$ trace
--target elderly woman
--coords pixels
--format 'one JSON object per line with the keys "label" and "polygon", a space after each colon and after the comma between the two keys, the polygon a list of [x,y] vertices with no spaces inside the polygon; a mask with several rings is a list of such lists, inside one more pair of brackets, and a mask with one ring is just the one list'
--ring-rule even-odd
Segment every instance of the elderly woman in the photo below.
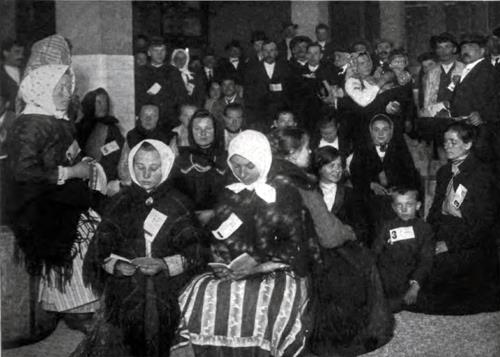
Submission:
{"label": "elderly woman", "polygon": [[228,164],[238,182],[226,186],[215,209],[215,216],[208,225],[212,231],[213,272],[204,274],[194,279],[186,289],[180,299],[183,321],[179,329],[181,339],[171,355],[176,356],[188,348],[194,349],[194,355],[205,356],[290,356],[299,354],[305,346],[306,330],[303,319],[308,299],[305,276],[307,271],[308,250],[305,244],[305,222],[299,194],[291,186],[269,182],[268,175],[272,161],[271,148],[265,136],[257,131],[247,130],[238,135],[229,145]]}
{"label": "elderly woman", "polygon": [[20,94],[26,105],[20,117],[16,119],[11,129],[7,144],[9,171],[13,182],[8,199],[12,225],[19,246],[24,254],[27,270],[34,276],[42,275],[39,298],[44,309],[59,312],[93,312],[98,299],[90,290],[85,288],[80,275],[82,261],[88,242],[92,238],[99,216],[94,212],[89,210],[92,200],[92,194],[85,180],[91,176],[91,164],[87,161],[80,161],[78,145],[74,138],[74,125],[67,117],[67,109],[74,86],[73,79],[68,65],[44,65],[31,70],[21,83]]}
{"label": "elderly woman", "polygon": [[75,352],[74,356],[167,356],[174,332],[179,322],[180,312],[177,300],[179,291],[204,263],[203,234],[198,228],[190,210],[191,205],[188,199],[166,182],[172,168],[175,156],[169,147],[160,141],[147,139],[136,145],[129,153],[129,167],[133,184],[116,197],[104,216],[86,257],[84,269],[85,276],[95,289],[100,290],[104,288],[105,302],[104,316],[94,330]]}
{"label": "elderly woman", "polygon": [[467,124],[458,122],[450,125],[444,133],[444,146],[449,162],[438,170],[435,197],[428,216],[428,221],[433,226],[436,237],[436,251],[427,289],[423,290],[421,298],[417,302],[421,310],[431,313],[446,314],[465,314],[496,310],[500,309],[500,299],[499,290],[500,282],[497,250],[493,226],[498,215],[495,205],[493,178],[490,169],[479,161],[471,151],[474,144],[474,128]]}
{"label": "elderly woman", "polygon": [[173,179],[174,185],[183,193],[192,198],[195,205],[195,210],[199,211],[199,216],[205,223],[211,216],[210,210],[212,210],[216,202],[218,196],[225,186],[227,169],[227,155],[224,149],[221,129],[213,116],[207,110],[201,109],[196,111],[188,124],[188,138],[190,146],[186,148],[180,148],[180,154],[175,163],[175,173]]}
{"label": "elderly woman", "polygon": [[[318,356],[344,355],[359,355],[375,349],[388,341],[392,335],[393,320],[383,295],[383,291],[378,272],[370,252],[359,243],[351,241],[354,237],[352,230],[341,222],[333,213],[329,212],[329,201],[331,193],[325,194],[325,202],[319,190],[318,185],[305,171],[308,167],[310,154],[308,138],[302,130],[295,128],[284,128],[273,133],[273,146],[276,158],[270,175],[276,175],[273,181],[284,181],[289,182],[298,189],[312,218],[320,249],[319,256],[315,256],[311,285],[311,293],[312,299],[310,312],[313,323],[309,340],[309,349]],[[339,188],[338,193],[339,200],[343,194]]]}

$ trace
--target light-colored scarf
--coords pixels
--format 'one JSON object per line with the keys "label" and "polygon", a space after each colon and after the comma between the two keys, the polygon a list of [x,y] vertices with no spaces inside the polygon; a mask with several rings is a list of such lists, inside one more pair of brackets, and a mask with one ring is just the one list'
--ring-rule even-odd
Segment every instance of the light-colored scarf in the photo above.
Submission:
{"label": "light-colored scarf", "polygon": [[228,152],[228,164],[233,172],[234,176],[238,178],[235,174],[230,160],[233,155],[238,155],[253,163],[256,167],[259,173],[259,177],[254,183],[247,185],[241,182],[229,185],[226,187],[237,194],[245,189],[253,191],[261,198],[268,203],[274,203],[276,200],[276,192],[275,188],[267,184],[267,176],[270,170],[272,162],[272,153],[270,144],[266,136],[258,131],[250,130],[245,130],[239,134],[229,143]]}

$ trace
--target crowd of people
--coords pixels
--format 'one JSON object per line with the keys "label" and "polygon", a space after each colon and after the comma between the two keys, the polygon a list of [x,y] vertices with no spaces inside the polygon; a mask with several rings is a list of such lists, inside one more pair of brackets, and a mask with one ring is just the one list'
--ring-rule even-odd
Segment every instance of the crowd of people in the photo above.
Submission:
{"label": "crowd of people", "polygon": [[[2,46],[3,63],[0,69],[0,161],[2,172],[2,220],[12,228],[29,273],[40,278],[39,302],[45,310],[61,313],[70,327],[84,330],[87,335],[72,356],[297,356],[302,354],[355,356],[375,349],[390,341],[394,327],[393,314],[403,310],[432,314],[458,315],[500,310],[500,275],[498,249],[500,198],[500,27],[489,36],[468,33],[459,41],[449,32],[431,37],[429,52],[418,56],[419,72],[410,71],[407,53],[383,38],[372,46],[363,39],[355,40],[349,48],[333,46],[328,25],[318,24],[315,40],[297,33],[297,25],[286,23],[281,41],[268,38],[262,30],[251,33],[252,52],[245,56],[238,40],[229,42],[222,57],[207,48],[202,57],[192,58],[189,49],[171,49],[161,38],[141,36],[136,43],[135,90],[136,121],[133,129],[124,134],[112,110],[113,99],[105,88],[92,89],[80,100],[75,94],[75,77],[71,64],[71,41],[57,34],[35,43],[25,66],[23,43],[7,40]],[[422,202],[428,193],[408,146],[408,139],[421,141],[432,147],[431,157],[444,163],[438,171],[432,205],[426,218]]]}

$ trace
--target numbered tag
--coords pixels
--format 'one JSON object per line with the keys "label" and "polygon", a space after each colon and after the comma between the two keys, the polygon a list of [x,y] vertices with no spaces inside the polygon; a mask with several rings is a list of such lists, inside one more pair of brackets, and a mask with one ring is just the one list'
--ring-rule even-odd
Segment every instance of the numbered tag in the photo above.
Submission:
{"label": "numbered tag", "polygon": [[144,227],[146,241],[152,242],[167,219],[167,215],[164,214],[153,208],[150,212],[146,219],[144,223]]}
{"label": "numbered tag", "polygon": [[464,200],[466,196],[468,191],[467,188],[460,184],[455,192],[455,195],[453,196],[452,205],[457,209],[459,209]]}
{"label": "numbered tag", "polygon": [[147,91],[147,94],[151,95],[155,95],[163,88],[158,83],[154,83]]}
{"label": "numbered tag", "polygon": [[119,150],[119,147],[116,141],[114,140],[102,146],[100,150],[104,157],[114,152]]}
{"label": "numbered tag", "polygon": [[220,240],[224,240],[230,237],[243,223],[236,214],[232,213],[231,214],[222,224],[221,224],[217,230],[213,231],[212,232],[215,237]]}
{"label": "numbered tag", "polygon": [[273,83],[269,84],[270,91],[273,92],[281,92],[283,90],[282,85],[281,83]]}
{"label": "numbered tag", "polygon": [[68,148],[66,152],[66,158],[68,159],[69,163],[73,163],[73,162],[81,151],[81,149],[77,141],[75,139],[70,146]]}
{"label": "numbered tag", "polygon": [[407,226],[409,227],[400,227],[389,231],[390,235],[390,239],[388,241],[389,244],[393,244],[395,242],[405,240],[414,239],[415,237],[414,231],[412,226]]}
{"label": "numbered tag", "polygon": [[455,88],[456,85],[455,82],[451,81],[447,88],[449,91],[453,92]]}

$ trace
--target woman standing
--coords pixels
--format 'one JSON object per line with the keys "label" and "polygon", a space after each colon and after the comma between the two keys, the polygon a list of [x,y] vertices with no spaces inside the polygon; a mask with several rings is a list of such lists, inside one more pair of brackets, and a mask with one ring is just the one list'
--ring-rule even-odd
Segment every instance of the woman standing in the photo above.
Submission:
{"label": "woman standing", "polygon": [[116,197],[105,214],[87,254],[84,269],[86,279],[98,291],[104,290],[105,300],[104,315],[88,338],[82,343],[73,356],[100,356],[104,357],[141,356],[167,356],[174,333],[179,321],[180,313],[177,301],[179,291],[205,262],[205,251],[203,247],[203,233],[198,229],[190,208],[191,204],[188,199],[166,182],[171,170],[175,156],[169,147],[160,141],[147,139],[137,144],[130,152],[128,159],[132,184]]}
{"label": "woman standing", "polygon": [[213,235],[211,242],[214,261],[218,263],[212,272],[199,276],[192,281],[179,299],[183,313],[179,343],[170,355],[177,356],[191,348],[197,356],[297,356],[305,347],[306,329],[303,319],[308,299],[305,276],[307,272],[308,250],[304,243],[305,225],[300,196],[292,186],[269,183],[268,176],[272,161],[271,148],[265,136],[257,131],[247,130],[238,135],[229,145],[228,164],[238,182],[226,186],[215,209],[215,216],[208,225]]}

